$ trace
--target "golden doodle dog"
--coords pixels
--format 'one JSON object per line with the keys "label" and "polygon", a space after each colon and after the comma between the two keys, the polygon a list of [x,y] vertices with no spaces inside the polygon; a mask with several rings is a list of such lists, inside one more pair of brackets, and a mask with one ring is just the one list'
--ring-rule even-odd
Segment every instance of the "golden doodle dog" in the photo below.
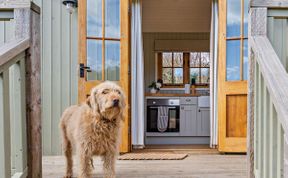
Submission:
{"label": "golden doodle dog", "polygon": [[118,148],[120,136],[121,124],[123,120],[123,111],[125,107],[125,100],[123,91],[119,86],[112,82],[107,81],[93,88],[89,97],[86,102],[80,105],[75,105],[70,107],[65,110],[61,118],[60,127],[63,138],[63,149],[66,159],[66,174],[63,178],[68,178],[72,177],[72,169],[73,165],[72,158],[72,149],[76,151],[77,156],[79,160],[79,171],[78,178],[87,178],[91,176],[93,161],[92,156],[96,155],[102,157],[104,170],[104,174],[105,178],[115,178],[115,163],[118,152]]}

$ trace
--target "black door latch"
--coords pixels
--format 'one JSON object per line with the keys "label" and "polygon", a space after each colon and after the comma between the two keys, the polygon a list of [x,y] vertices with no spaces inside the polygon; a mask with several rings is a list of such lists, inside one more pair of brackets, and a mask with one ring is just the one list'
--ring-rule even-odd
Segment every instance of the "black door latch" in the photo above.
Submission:
{"label": "black door latch", "polygon": [[85,67],[83,63],[80,63],[79,68],[80,68],[79,73],[80,71],[80,78],[84,78],[84,75],[86,69],[86,72],[91,72],[91,71],[90,67],[86,66]]}

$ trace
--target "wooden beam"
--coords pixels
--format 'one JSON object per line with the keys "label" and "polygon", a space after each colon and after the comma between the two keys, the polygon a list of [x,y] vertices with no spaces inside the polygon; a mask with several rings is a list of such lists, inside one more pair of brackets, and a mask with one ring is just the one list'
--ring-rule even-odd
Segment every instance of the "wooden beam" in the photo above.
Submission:
{"label": "wooden beam", "polygon": [[[255,175],[254,170],[255,165],[254,160],[254,123],[255,115],[254,117],[255,109],[255,90],[254,92],[255,86],[255,62],[254,53],[251,49],[250,43],[248,43],[249,47],[249,66],[248,87],[248,106],[247,137],[247,148],[248,170],[248,177],[250,178],[254,178]],[[249,32],[249,36],[248,40],[253,36],[259,36],[261,35],[266,36],[267,32],[267,8],[251,8],[249,12],[250,13],[248,26]]]}
{"label": "wooden beam", "polygon": [[277,113],[280,122],[282,126],[285,133],[288,133],[288,105],[287,107],[288,99],[288,75],[286,71],[267,37],[259,36],[257,37],[251,37],[250,40],[251,46],[255,54],[255,58],[258,64],[259,64],[259,68],[262,73],[265,83],[266,84]]}
{"label": "wooden beam", "polygon": [[[26,71],[26,108],[27,130],[27,137],[28,153],[27,157],[28,167],[28,177],[35,178],[42,177],[42,153],[41,118],[41,68],[40,70],[41,64],[40,27],[40,16],[39,11],[28,8],[23,9],[19,9],[15,10],[16,32],[16,38],[21,38],[28,36],[29,38],[29,44],[30,48],[28,49],[25,67]],[[34,9],[38,9],[35,6]]]}
{"label": "wooden beam", "polygon": [[0,176],[4,178],[9,177],[11,177],[11,149],[10,128],[10,115],[9,84],[9,70],[6,70],[2,73],[0,73],[0,158],[1,156],[0,165]]}
{"label": "wooden beam", "polygon": [[0,0],[0,8],[3,9],[9,9],[24,8],[29,8],[31,4],[30,0]]}
{"label": "wooden beam", "polygon": [[40,27],[40,15],[36,13],[31,11],[31,17],[30,15],[31,20],[30,25],[31,34],[30,39],[30,47],[28,53],[29,58],[26,62],[26,102],[27,106],[26,107],[27,115],[28,137],[28,151],[29,149],[28,158],[28,177],[35,178],[42,177],[42,142],[41,119],[41,64]]}
{"label": "wooden beam", "polygon": [[6,70],[8,67],[18,61],[14,61],[20,59],[15,56],[19,55],[20,52],[24,51],[29,48],[29,38],[26,38],[22,39],[17,39],[10,42],[1,47],[0,48],[0,72]]}
{"label": "wooden beam", "polygon": [[252,7],[259,7],[274,8],[287,8],[288,6],[288,1],[278,0],[251,0],[250,5]]}
{"label": "wooden beam", "polygon": [[3,21],[8,21],[14,18],[14,14],[13,10],[1,10],[0,13],[0,20]]}

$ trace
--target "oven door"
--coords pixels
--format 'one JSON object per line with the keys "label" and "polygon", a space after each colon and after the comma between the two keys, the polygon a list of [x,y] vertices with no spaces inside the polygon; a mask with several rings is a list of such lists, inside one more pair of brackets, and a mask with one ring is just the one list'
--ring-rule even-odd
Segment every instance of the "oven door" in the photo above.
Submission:
{"label": "oven door", "polygon": [[[179,114],[180,107],[178,106],[168,106],[168,124],[167,128],[165,132],[179,132],[180,130],[180,117],[179,119],[180,112]],[[158,107],[156,106],[148,106],[147,109],[147,132],[159,132],[157,125],[158,115]]]}

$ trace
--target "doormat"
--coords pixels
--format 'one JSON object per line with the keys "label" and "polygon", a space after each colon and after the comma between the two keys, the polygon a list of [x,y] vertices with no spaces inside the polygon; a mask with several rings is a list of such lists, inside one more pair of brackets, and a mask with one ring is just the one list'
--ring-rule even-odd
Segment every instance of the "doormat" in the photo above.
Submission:
{"label": "doormat", "polygon": [[185,159],[188,155],[187,154],[169,153],[125,153],[127,154],[120,155],[118,158],[118,160],[181,160]]}

